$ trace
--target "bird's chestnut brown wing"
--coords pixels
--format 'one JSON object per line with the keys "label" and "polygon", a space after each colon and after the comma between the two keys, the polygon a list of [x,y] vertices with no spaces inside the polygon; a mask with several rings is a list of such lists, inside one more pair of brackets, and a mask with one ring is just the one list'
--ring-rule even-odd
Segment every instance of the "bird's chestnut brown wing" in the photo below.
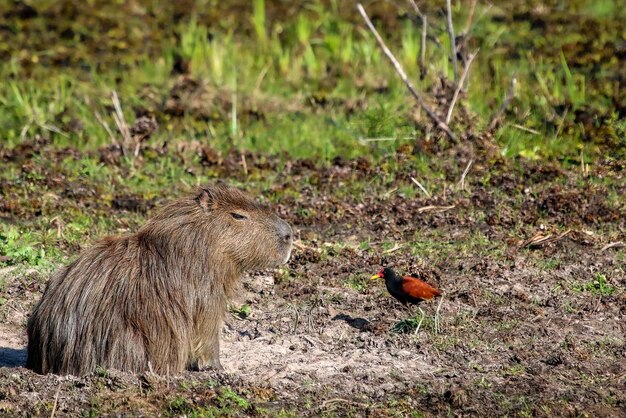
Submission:
{"label": "bird's chestnut brown wing", "polygon": [[423,299],[431,299],[436,296],[440,295],[441,293],[438,289],[419,279],[410,276],[406,276],[402,278],[402,290],[407,294],[414,298]]}

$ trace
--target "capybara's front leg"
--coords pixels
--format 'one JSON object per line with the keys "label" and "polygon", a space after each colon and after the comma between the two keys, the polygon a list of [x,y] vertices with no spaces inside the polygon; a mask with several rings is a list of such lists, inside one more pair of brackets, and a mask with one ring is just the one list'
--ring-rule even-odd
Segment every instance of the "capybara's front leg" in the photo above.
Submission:
{"label": "capybara's front leg", "polygon": [[219,370],[223,370],[220,360],[219,333],[203,347],[202,351],[198,353],[197,370],[205,370],[210,369]]}
{"label": "capybara's front leg", "polygon": [[201,370],[210,369],[219,370],[223,370],[220,360],[220,349],[219,334],[213,345],[211,350],[201,357],[199,363],[199,367]]}
{"label": "capybara's front leg", "polygon": [[220,339],[221,321],[217,321],[213,325],[206,329],[203,335],[202,341],[198,344],[194,354],[195,360],[190,364],[190,369],[195,370],[204,370],[208,369],[223,370],[223,368],[220,362]]}

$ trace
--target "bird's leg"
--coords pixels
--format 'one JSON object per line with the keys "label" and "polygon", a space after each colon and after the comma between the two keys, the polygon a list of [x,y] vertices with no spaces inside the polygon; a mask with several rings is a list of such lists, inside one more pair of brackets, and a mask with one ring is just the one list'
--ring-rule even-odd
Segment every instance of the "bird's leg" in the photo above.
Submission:
{"label": "bird's leg", "polygon": [[421,313],[421,317],[419,322],[414,332],[414,334],[417,334],[419,331],[424,320],[425,316],[425,314],[421,307],[418,307],[419,312]]}
{"label": "bird's leg", "polygon": [[413,317],[413,313],[412,306],[410,304],[406,303],[405,302],[404,306],[407,310],[409,314],[410,317]]}

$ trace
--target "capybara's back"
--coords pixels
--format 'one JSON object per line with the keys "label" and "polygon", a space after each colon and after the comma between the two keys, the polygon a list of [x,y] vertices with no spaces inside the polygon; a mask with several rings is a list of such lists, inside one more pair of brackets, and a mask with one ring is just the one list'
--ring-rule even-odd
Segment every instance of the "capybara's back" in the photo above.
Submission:
{"label": "capybara's back", "polygon": [[62,269],[53,277],[28,322],[28,351],[27,366],[37,372],[82,375],[101,367],[136,372],[150,370],[162,373],[219,366],[219,337],[226,306],[243,271],[268,267],[287,262],[291,251],[292,231],[288,224],[235,189],[218,185],[201,189],[197,194],[168,204],[137,233],[127,236],[106,238],[80,254],[74,262]]}

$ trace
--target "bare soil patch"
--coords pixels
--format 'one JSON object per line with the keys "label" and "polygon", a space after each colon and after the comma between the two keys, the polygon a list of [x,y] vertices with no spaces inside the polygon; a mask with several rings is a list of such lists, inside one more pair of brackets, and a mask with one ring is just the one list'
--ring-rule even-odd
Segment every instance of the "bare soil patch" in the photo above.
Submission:
{"label": "bare soil patch", "polygon": [[[6,416],[49,415],[55,405],[60,416],[91,410],[96,414],[127,412],[136,415],[182,415],[201,408],[231,408],[233,414],[264,415],[284,410],[312,416],[327,414],[364,416],[409,415],[413,410],[428,416],[453,415],[626,416],[626,282],[624,249],[617,246],[602,250],[607,243],[625,238],[625,204],[611,199],[610,192],[624,192],[619,170],[602,173],[615,183],[597,184],[566,171],[524,171],[532,175],[521,179],[510,167],[486,176],[488,168],[478,163],[467,191],[449,186],[446,192],[430,198],[388,192],[408,182],[402,174],[360,193],[344,193],[364,177],[386,176],[382,169],[363,162],[341,162],[323,168],[302,160],[287,167],[273,186],[277,210],[297,228],[301,238],[287,269],[254,273],[245,279],[234,310],[249,304],[249,315],[230,314],[223,333],[223,373],[189,373],[179,376],[133,376],[116,371],[98,371],[84,378],[35,375],[21,367],[25,357],[24,322],[50,276],[11,267],[2,269],[4,305],[0,306],[0,411]],[[367,279],[384,264],[404,272],[421,271],[445,292],[442,303],[423,303],[424,318],[417,333],[407,326],[408,312],[385,292],[384,285]],[[148,213],[161,202],[121,192],[109,209],[94,204],[98,197],[90,193],[66,194],[65,201],[75,200],[88,211],[109,211],[117,216],[133,212]],[[275,161],[249,157],[249,170],[263,173],[278,169]],[[228,158],[214,163],[233,179],[243,178],[240,167]],[[7,182],[1,190],[5,197],[16,193],[16,186]],[[68,187],[61,181],[45,186],[60,192]],[[229,389],[249,403],[238,407]],[[38,214],[25,207],[22,217],[36,219]],[[537,234],[550,235],[555,239],[530,241]],[[2,216],[13,216],[18,209],[4,207]]]}

